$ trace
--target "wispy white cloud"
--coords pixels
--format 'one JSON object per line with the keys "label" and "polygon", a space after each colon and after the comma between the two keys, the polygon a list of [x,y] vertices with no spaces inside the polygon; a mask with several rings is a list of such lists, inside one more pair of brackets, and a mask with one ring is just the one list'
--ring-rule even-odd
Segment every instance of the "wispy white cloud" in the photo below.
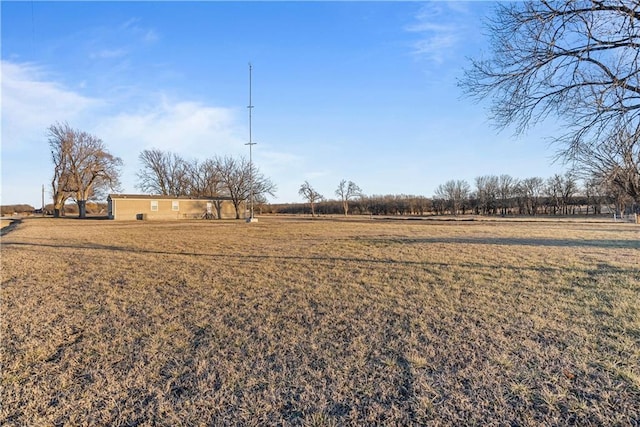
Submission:
{"label": "wispy white cloud", "polygon": [[159,40],[160,36],[159,35],[155,30],[151,29],[145,31],[142,40],[145,42],[149,43],[153,43]]}
{"label": "wispy white cloud", "polygon": [[51,79],[43,69],[35,65],[2,61],[1,65],[2,75],[2,146],[3,152],[14,149],[27,147],[35,141],[40,141],[47,127],[58,121],[67,121],[71,123],[80,119],[88,112],[99,108],[104,104],[99,100],[84,96],[69,89]]}
{"label": "wispy white cloud", "polygon": [[156,43],[160,38],[160,34],[154,29],[141,26],[139,19],[135,18],[127,21],[116,27],[116,28],[101,26],[92,29],[89,34],[85,35],[86,39],[83,44],[90,59],[94,59],[111,60],[124,58],[149,45]]}
{"label": "wispy white cloud", "polygon": [[118,113],[103,120],[98,127],[99,133],[123,150],[134,150],[138,153],[144,149],[155,148],[175,152],[188,157],[201,157],[221,153],[232,153],[242,147],[242,141],[237,135],[236,112],[230,108],[216,107],[190,101],[172,101],[162,96],[158,102],[139,107],[136,111]]}
{"label": "wispy white cloud", "polygon": [[47,144],[46,129],[56,122],[67,121],[71,126],[81,122],[104,106],[101,101],[78,93],[57,82],[42,68],[33,64],[17,63],[3,60],[0,64],[2,75],[2,107],[1,114],[2,130],[1,134],[2,150],[2,185],[1,198],[3,204],[26,203],[39,206],[42,185],[47,183],[45,188],[48,192],[51,173],[49,150]]}
{"label": "wispy white cloud", "polygon": [[406,27],[405,29],[410,32],[422,33],[423,32],[429,32],[437,34],[440,33],[450,33],[456,30],[452,25],[449,25],[440,23],[428,22],[418,22],[420,23],[413,24]]}
{"label": "wispy white cloud", "polygon": [[456,2],[429,2],[423,6],[415,16],[415,22],[406,26],[405,31],[417,34],[418,39],[412,43],[413,54],[421,58],[425,58],[437,64],[443,64],[449,57],[454,57],[456,46],[464,40],[465,26],[464,19],[468,12],[467,7]]}
{"label": "wispy white cloud", "polygon": [[203,159],[218,155],[242,155],[245,148],[240,137],[236,121],[236,110],[229,108],[210,106],[190,101],[172,101],[164,96],[156,102],[147,103],[131,111],[121,112],[106,117],[95,127],[95,133],[103,139],[115,154],[122,158],[125,165],[122,176],[122,182],[125,190],[131,192],[136,191],[137,173],[140,167],[138,156],[142,150],[152,148],[177,153],[187,159]]}
{"label": "wispy white cloud", "polygon": [[[54,122],[67,122],[73,127],[87,131],[103,139],[112,153],[124,160],[123,183],[125,191],[135,191],[135,175],[139,166],[137,157],[143,149],[153,147],[178,153],[187,158],[204,158],[216,155],[239,155],[245,152],[244,140],[245,128],[237,122],[244,122],[244,109],[220,107],[182,99],[171,99],[167,96],[152,94],[145,98],[123,99],[121,93],[115,98],[98,99],[89,97],[60,83],[43,68],[35,65],[1,61],[2,77],[2,203],[39,203],[39,192],[28,192],[50,181],[51,170],[45,130]],[[26,199],[25,194],[29,194],[35,198]]]}
{"label": "wispy white cloud", "polygon": [[123,23],[120,27],[121,31],[128,33],[132,36],[134,36],[139,40],[148,43],[153,43],[159,40],[160,37],[156,30],[152,28],[147,28],[141,25],[141,19],[137,18],[131,18]]}
{"label": "wispy white cloud", "polygon": [[427,57],[431,60],[439,64],[443,63],[450,52],[457,42],[457,36],[450,34],[437,34],[414,43],[414,54]]}
{"label": "wispy white cloud", "polygon": [[472,1],[481,2],[486,1],[484,0],[471,0],[471,2],[457,1],[451,1],[447,2],[447,5],[450,10],[455,13],[461,13],[467,15],[465,14],[471,13],[469,6],[470,5]]}
{"label": "wispy white cloud", "polygon": [[96,52],[91,52],[88,56],[92,59],[110,59],[119,58],[127,55],[129,50],[122,48],[115,48],[113,49],[103,49]]}

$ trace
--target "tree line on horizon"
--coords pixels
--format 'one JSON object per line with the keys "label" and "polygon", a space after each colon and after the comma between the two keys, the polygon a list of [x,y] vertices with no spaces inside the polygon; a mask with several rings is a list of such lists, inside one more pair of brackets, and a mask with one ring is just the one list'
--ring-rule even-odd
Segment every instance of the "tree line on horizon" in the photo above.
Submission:
{"label": "tree line on horizon", "polygon": [[[556,174],[549,178],[534,177],[518,179],[508,175],[485,175],[474,178],[474,188],[465,180],[450,180],[438,186],[431,198],[418,195],[365,195],[360,191],[347,201],[350,212],[356,215],[399,215],[403,216],[446,215],[518,215],[525,216],[548,215],[597,215],[612,211],[618,214],[638,212],[640,208],[630,196],[614,185],[608,185],[596,179],[581,181],[571,171],[563,174]],[[306,182],[300,190],[310,188],[316,196],[311,204],[309,197],[305,197],[308,203],[263,204],[259,206],[262,213],[327,215],[345,214],[343,199],[326,200]],[[344,179],[339,187],[344,185]]]}
{"label": "tree line on horizon", "polygon": [[[48,203],[43,207],[36,208],[29,204],[0,205],[0,215],[4,216],[21,215],[25,216],[36,215],[53,215],[54,211],[53,203]],[[95,215],[106,215],[108,206],[106,202],[87,201],[85,208],[86,214]],[[62,208],[59,214],[61,216],[65,216],[69,214],[78,216],[79,212],[77,204],[73,203],[66,203]]]}
{"label": "tree line on horizon", "polygon": [[[327,200],[306,181],[301,186],[298,193],[307,200],[312,215],[321,214],[349,213],[379,215],[422,215],[429,214],[536,215],[540,214],[565,215],[583,212],[580,206],[587,207],[586,213],[600,214],[605,204],[618,213],[638,211],[638,204],[625,188],[616,181],[594,174],[580,186],[577,173],[568,172],[563,175],[557,174],[547,179],[536,177],[517,179],[507,175],[487,175],[476,177],[474,190],[466,180],[450,180],[438,186],[432,198],[402,195],[366,196],[354,181],[341,180],[335,192],[338,200]],[[162,195],[218,198],[214,204],[220,218],[221,203],[223,199],[231,200],[239,219],[242,203],[249,199],[253,188],[255,201],[261,212],[286,213],[306,213],[306,204],[267,204],[266,195],[274,195],[276,186],[243,157],[217,156],[203,160],[197,159],[187,160],[177,154],[156,149],[141,151],[139,157],[142,167],[137,173],[138,181],[136,187],[142,191]],[[102,140],[85,132],[73,129],[66,123],[56,123],[49,128],[49,142],[54,168],[52,183],[53,204],[51,209],[54,216],[64,215],[66,203],[70,198],[76,202],[78,215],[86,218],[88,202],[105,196],[106,190],[118,190],[122,160],[109,152]]]}
{"label": "tree line on horizon", "polygon": [[[569,172],[563,175],[557,174],[547,179],[536,177],[517,179],[507,175],[486,175],[475,178],[475,189],[465,180],[450,180],[438,186],[432,198],[403,195],[364,195],[361,188],[352,181],[341,180],[335,192],[338,200],[327,200],[306,181],[300,187],[299,194],[307,200],[310,214],[333,214],[410,215],[443,214],[521,215],[556,214],[566,215],[583,212],[580,207],[586,207],[586,213],[600,214],[604,205],[619,213],[638,210],[638,204],[625,188],[613,181],[594,174],[580,186],[577,174]],[[239,219],[242,203],[249,199],[252,188],[258,209],[264,213],[307,213],[307,204],[267,204],[265,195],[274,195],[276,186],[243,157],[217,156],[203,160],[197,159],[187,160],[177,154],[156,149],[141,151],[139,158],[142,168],[137,172],[138,181],[136,187],[142,191],[161,195],[218,198],[214,204],[220,218],[221,200],[231,200]],[[68,199],[76,201],[78,214],[81,218],[87,216],[87,202],[105,196],[106,190],[118,190],[122,160],[108,152],[104,143],[97,137],[72,128],[66,123],[56,123],[49,128],[49,142],[54,168],[52,183],[53,202],[51,209],[54,216],[63,216]]]}

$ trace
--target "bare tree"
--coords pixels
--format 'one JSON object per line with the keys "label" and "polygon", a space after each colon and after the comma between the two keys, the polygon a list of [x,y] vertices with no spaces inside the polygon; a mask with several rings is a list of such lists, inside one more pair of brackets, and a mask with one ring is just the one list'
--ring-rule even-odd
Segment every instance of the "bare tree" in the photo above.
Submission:
{"label": "bare tree", "polygon": [[475,178],[476,190],[476,197],[478,205],[478,213],[485,215],[495,213],[497,206],[497,200],[499,188],[499,179],[497,176],[489,175],[481,176]]}
{"label": "bare tree", "polygon": [[605,194],[605,199],[608,205],[609,209],[614,211],[617,216],[623,215],[627,211],[627,207],[633,206],[633,199],[617,185],[612,185],[610,181],[603,182],[603,187]]}
{"label": "bare tree", "polygon": [[311,213],[312,217],[315,216],[315,203],[322,200],[324,198],[323,195],[318,192],[310,185],[308,181],[305,181],[301,186],[298,193],[306,199],[310,203]]}
{"label": "bare tree", "polygon": [[107,151],[103,141],[87,133],[81,132],[78,136],[73,152],[70,171],[73,184],[75,186],[73,194],[78,206],[80,218],[86,218],[86,202],[99,194],[105,189],[115,189],[119,187],[119,169],[122,164],[122,160]]}
{"label": "bare tree", "polygon": [[57,176],[58,182],[54,186],[54,205],[64,199],[66,195],[74,198],[77,204],[80,218],[86,218],[86,202],[106,188],[114,189],[118,187],[120,170],[122,160],[108,152],[102,140],[86,132],[73,129],[67,124],[58,124],[49,127],[49,143],[52,149],[52,156],[54,163],[54,181]]}
{"label": "bare tree", "polygon": [[576,149],[575,154],[580,166],[575,172],[587,179],[596,177],[612,186],[616,186],[638,203],[640,203],[640,127],[634,131],[623,129],[616,133],[606,145],[598,144],[584,144]]}
{"label": "bare tree", "polygon": [[438,199],[442,199],[446,201],[452,215],[457,215],[461,209],[464,215],[464,204],[468,199],[470,191],[470,187],[467,181],[463,180],[451,180],[438,186],[435,191],[435,197]]}
{"label": "bare tree", "polygon": [[254,198],[261,199],[268,195],[274,196],[276,187],[270,180],[260,173],[253,163],[251,164],[243,157],[237,160],[229,156],[217,159],[217,169],[220,175],[222,185],[226,194],[230,197],[236,212],[236,219],[240,219],[240,209],[242,202],[246,202],[251,195],[251,191],[253,188]]}
{"label": "bare tree", "polygon": [[259,169],[255,165],[255,163],[248,163],[244,157],[242,157],[239,163],[244,164],[247,169],[251,168],[253,172],[249,174],[250,178],[249,186],[246,190],[247,197],[245,198],[248,200],[252,190],[253,192],[254,202],[262,203],[266,203],[267,195],[274,197],[277,187],[270,179],[261,173]]}
{"label": "bare tree", "polygon": [[[197,159],[189,162],[176,154],[155,149],[142,151],[139,158],[144,168],[138,173],[139,182],[136,186],[142,190],[158,194],[175,196],[188,195],[213,198],[230,197],[236,212],[236,218],[240,219],[240,208],[242,203],[250,197],[252,187],[255,197],[264,200],[266,195],[274,195],[276,187],[269,179],[265,177],[253,166],[253,185],[251,181],[251,165],[244,158],[236,159],[232,157],[215,157],[201,162]],[[221,218],[221,200],[214,200],[218,218]]]}
{"label": "bare tree", "polygon": [[222,184],[222,178],[217,167],[217,159],[213,158],[202,162],[196,159],[186,164],[187,180],[189,184],[189,194],[193,196],[202,197],[214,197],[219,196],[223,193]]}
{"label": "bare tree", "polygon": [[525,213],[532,216],[537,214],[539,209],[544,188],[544,180],[539,177],[532,177],[521,180],[515,191],[519,197],[521,205],[521,213]]}
{"label": "bare tree", "polygon": [[179,196],[186,195],[189,190],[189,183],[187,177],[187,164],[185,160],[177,154],[156,149],[142,150],[139,156],[142,168],[137,174],[139,181],[136,186],[142,191],[154,194],[164,195]]}
{"label": "bare tree", "polygon": [[587,205],[587,215],[589,212],[589,207],[591,207],[594,215],[601,214],[602,203],[603,204],[605,200],[606,191],[600,177],[595,176],[585,180],[584,188]]}
{"label": "bare tree", "polygon": [[347,216],[349,209],[349,200],[362,194],[362,189],[352,181],[348,181],[348,182],[344,179],[342,179],[339,184],[337,189],[336,189],[335,193],[340,199],[342,204],[344,215]]}
{"label": "bare tree", "polygon": [[53,202],[53,209],[54,217],[59,217],[62,213],[65,202],[70,196],[69,189],[71,188],[70,181],[69,167],[73,141],[73,130],[65,123],[50,126],[48,130],[49,143],[51,151],[51,156],[54,167],[54,174],[51,182]]}
{"label": "bare tree", "polygon": [[188,195],[199,197],[207,197],[212,199],[218,219],[222,219],[222,203],[221,196],[227,196],[223,183],[221,172],[218,168],[218,159],[212,158],[201,162],[195,160],[186,164],[189,188]]}
{"label": "bare tree", "polygon": [[561,207],[562,180],[562,176],[556,173],[555,175],[547,179],[545,188],[547,199],[547,203],[552,209],[553,216],[557,214],[558,210],[562,211]]}
{"label": "bare tree", "polygon": [[567,215],[570,213],[569,210],[573,196],[578,192],[578,183],[574,174],[568,172],[561,178],[560,195],[561,207],[563,215]]}
{"label": "bare tree", "polygon": [[509,201],[513,195],[515,186],[517,185],[517,180],[507,174],[500,175],[498,184],[499,188],[500,203],[501,215],[506,215],[509,207]]}
{"label": "bare tree", "polygon": [[556,174],[547,180],[546,191],[548,200],[547,203],[553,210],[554,215],[558,214],[567,215],[569,214],[569,207],[573,197],[578,192],[578,184],[575,176],[570,172],[568,172],[563,175]]}
{"label": "bare tree", "polygon": [[[498,3],[495,14],[488,24],[491,41],[491,55],[486,59],[473,60],[460,84],[466,93],[478,99],[491,98],[491,116],[499,128],[515,125],[517,134],[525,132],[529,126],[539,123],[551,115],[565,120],[566,133],[555,138],[560,149],[559,156],[565,160],[588,165],[615,175],[620,168],[634,177],[624,179],[625,184],[620,187],[638,201],[635,183],[640,175],[637,169],[630,168],[626,157],[618,154],[620,148],[616,136],[625,131],[634,136],[640,125],[640,3],[628,0],[594,0],[588,1],[568,0],[559,2],[533,0],[520,2]],[[638,148],[630,158],[630,163],[638,165]]]}

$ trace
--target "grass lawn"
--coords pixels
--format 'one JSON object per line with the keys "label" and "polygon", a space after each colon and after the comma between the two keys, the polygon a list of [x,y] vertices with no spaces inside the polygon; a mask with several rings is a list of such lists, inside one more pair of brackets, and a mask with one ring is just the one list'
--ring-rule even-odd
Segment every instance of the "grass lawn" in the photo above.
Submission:
{"label": "grass lawn", "polygon": [[262,219],[253,225],[238,221],[137,222],[28,218],[2,238],[0,425],[39,425],[320,425],[638,425],[640,421],[640,226],[624,223],[475,221],[471,222],[350,220]]}

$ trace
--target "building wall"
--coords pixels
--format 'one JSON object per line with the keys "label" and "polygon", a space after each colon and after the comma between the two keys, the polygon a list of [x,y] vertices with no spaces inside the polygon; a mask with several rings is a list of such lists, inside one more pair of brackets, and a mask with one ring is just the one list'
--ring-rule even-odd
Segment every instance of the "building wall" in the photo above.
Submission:
{"label": "building wall", "polygon": [[[196,219],[204,218],[208,210],[208,202],[210,205],[210,210],[216,218],[218,216],[213,202],[205,200],[185,199],[166,199],[160,198],[156,199],[150,198],[139,199],[133,198],[117,198],[109,199],[109,215],[112,219],[119,220],[136,220],[140,214],[144,220],[163,220]],[[222,204],[221,215],[223,219],[228,218],[235,218],[235,211],[231,202],[226,200],[221,202]]]}

